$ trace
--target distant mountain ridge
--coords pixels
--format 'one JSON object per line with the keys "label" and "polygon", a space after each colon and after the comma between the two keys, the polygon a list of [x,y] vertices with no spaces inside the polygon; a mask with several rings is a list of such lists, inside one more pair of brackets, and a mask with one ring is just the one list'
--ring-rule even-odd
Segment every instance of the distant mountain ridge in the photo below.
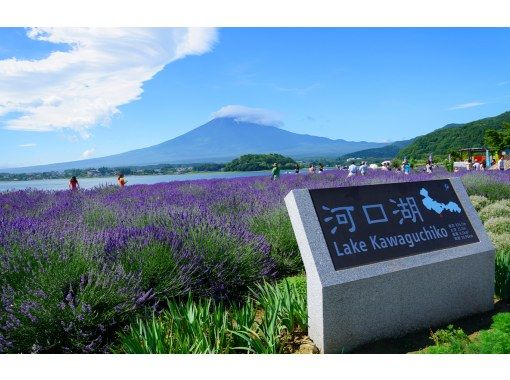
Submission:
{"label": "distant mountain ridge", "polygon": [[334,140],[328,138],[294,133],[272,126],[268,126],[247,122],[237,121],[233,118],[222,117],[214,119],[203,125],[175,138],[153,146],[104,157],[61,163],[21,168],[6,169],[1,171],[14,173],[29,172],[58,171],[69,169],[79,169],[105,167],[140,166],[163,164],[176,164],[210,162],[226,162],[245,154],[260,154],[277,153],[297,159],[315,157],[334,157],[351,152],[365,149],[382,147],[389,144],[362,141],[358,142],[353,142],[340,139]]}
{"label": "distant mountain ridge", "polygon": [[400,150],[397,157],[411,157],[417,159],[427,158],[430,153],[434,156],[447,156],[450,151],[465,148],[479,148],[485,146],[484,141],[485,132],[490,129],[501,129],[504,123],[510,123],[510,110],[497,116],[485,118],[462,124],[449,124],[424,135],[415,138],[412,143]]}
{"label": "distant mountain ridge", "polygon": [[388,160],[392,159],[397,156],[400,151],[405,147],[412,143],[414,139],[407,140],[397,141],[385,146],[377,148],[373,148],[352,152],[348,154],[341,156],[339,160],[346,160],[350,158],[372,159],[375,160]]}

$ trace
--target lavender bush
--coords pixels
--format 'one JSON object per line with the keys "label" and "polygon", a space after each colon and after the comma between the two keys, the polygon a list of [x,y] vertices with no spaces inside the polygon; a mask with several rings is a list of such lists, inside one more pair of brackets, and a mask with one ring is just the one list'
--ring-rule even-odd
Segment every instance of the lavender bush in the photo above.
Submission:
{"label": "lavender bush", "polygon": [[449,173],[437,169],[433,174],[415,173],[409,176],[394,172],[371,171],[365,176],[347,177],[345,171],[328,171],[322,174],[283,175],[278,181],[260,177],[191,181],[129,186],[125,188],[103,187],[78,192],[30,190],[0,193],[0,352],[104,352],[109,350],[116,334],[127,326],[134,317],[149,312],[158,312],[167,299],[181,299],[191,292],[196,296],[229,302],[241,301],[249,288],[260,282],[298,273],[303,270],[297,246],[283,202],[284,196],[293,188],[319,188],[442,178],[453,175],[463,176],[470,194],[483,195],[492,200],[499,194],[510,192],[510,177],[507,173],[491,172],[481,174]]}

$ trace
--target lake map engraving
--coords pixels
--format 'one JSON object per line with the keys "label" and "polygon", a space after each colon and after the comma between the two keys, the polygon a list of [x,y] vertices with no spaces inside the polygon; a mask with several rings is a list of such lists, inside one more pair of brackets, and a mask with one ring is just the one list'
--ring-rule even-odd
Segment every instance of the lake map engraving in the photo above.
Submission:
{"label": "lake map engraving", "polygon": [[308,190],[310,194],[335,270],[343,269],[432,251],[479,242],[478,238],[449,179],[428,181],[397,183],[363,186]]}

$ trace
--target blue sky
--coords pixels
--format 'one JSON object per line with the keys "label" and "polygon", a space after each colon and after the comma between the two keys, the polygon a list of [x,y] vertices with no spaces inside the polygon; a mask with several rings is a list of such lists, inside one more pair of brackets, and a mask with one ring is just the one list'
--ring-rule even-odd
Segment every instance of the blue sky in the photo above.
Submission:
{"label": "blue sky", "polygon": [[0,151],[0,168],[76,160],[86,157],[98,157],[156,144],[182,134],[210,120],[218,110],[240,109],[231,105],[253,108],[252,112],[278,120],[282,128],[294,132],[349,140],[390,141],[406,139],[429,132],[452,122],[461,123],[499,114],[510,109],[510,52],[506,47],[510,39],[510,29],[414,28],[298,28],[226,28],[217,30],[123,29],[119,30],[45,29],[0,28]]}

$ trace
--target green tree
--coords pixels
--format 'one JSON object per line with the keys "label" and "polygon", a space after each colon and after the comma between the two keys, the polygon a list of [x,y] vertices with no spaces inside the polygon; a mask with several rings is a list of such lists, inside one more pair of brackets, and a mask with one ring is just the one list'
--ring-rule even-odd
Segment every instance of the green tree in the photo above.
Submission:
{"label": "green tree", "polygon": [[271,169],[274,163],[278,163],[281,169],[293,169],[296,163],[293,159],[279,154],[272,153],[270,154],[250,154],[244,155],[226,164],[224,168],[225,171],[247,171],[266,170]]}
{"label": "green tree", "polygon": [[485,132],[484,139],[485,144],[492,150],[497,152],[499,155],[499,152],[503,151],[506,147],[510,146],[510,123],[506,122],[502,124],[503,128],[500,130],[490,129]]}
{"label": "green tree", "polygon": [[439,162],[447,157],[452,150],[458,150],[464,148],[479,148],[485,146],[485,132],[492,129],[498,132],[509,128],[504,126],[510,124],[510,112],[506,112],[500,115],[479,120],[464,124],[449,124],[444,127],[422,136],[416,137],[411,144],[403,148],[397,155],[398,158],[409,157],[414,157],[419,160],[426,159],[431,152],[436,162]]}

